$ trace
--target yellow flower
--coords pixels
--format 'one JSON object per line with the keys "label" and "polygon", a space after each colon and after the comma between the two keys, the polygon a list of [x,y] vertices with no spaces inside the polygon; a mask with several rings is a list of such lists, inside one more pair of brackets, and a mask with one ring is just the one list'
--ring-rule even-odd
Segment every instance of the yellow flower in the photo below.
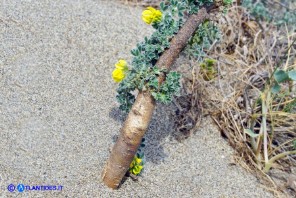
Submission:
{"label": "yellow flower", "polygon": [[125,60],[121,59],[115,64],[115,67],[118,69],[124,70],[124,71],[128,69],[127,64],[127,62]]}
{"label": "yellow flower", "polygon": [[161,21],[162,16],[162,12],[159,10],[157,10],[152,7],[147,7],[147,9],[142,12],[142,19],[145,23],[150,24],[153,22],[157,22]]}
{"label": "yellow flower", "polygon": [[136,155],[133,159],[133,161],[131,162],[129,171],[133,174],[136,175],[140,174],[140,173],[143,168],[142,164],[141,166],[142,160],[142,159],[137,157]]}
{"label": "yellow flower", "polygon": [[130,165],[130,168],[134,168],[132,167],[139,165],[142,161],[142,159],[135,156],[133,159],[133,160]]}
{"label": "yellow flower", "polygon": [[136,157],[135,161],[136,161],[137,164],[140,164],[142,161],[142,159]]}
{"label": "yellow flower", "polygon": [[119,82],[123,80],[125,77],[124,71],[120,69],[117,69],[117,68],[112,72],[112,76],[115,82]]}
{"label": "yellow flower", "polygon": [[143,166],[137,165],[139,166],[135,166],[132,171],[133,174],[136,175],[140,174],[140,173],[143,168]]}

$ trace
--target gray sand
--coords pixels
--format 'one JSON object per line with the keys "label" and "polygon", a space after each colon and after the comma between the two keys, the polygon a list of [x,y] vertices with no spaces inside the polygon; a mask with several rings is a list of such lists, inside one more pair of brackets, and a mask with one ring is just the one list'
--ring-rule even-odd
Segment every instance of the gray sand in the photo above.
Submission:
{"label": "gray sand", "polygon": [[[272,196],[260,188],[255,178],[238,166],[229,165],[233,151],[219,135],[217,128],[206,117],[197,133],[183,143],[179,143],[172,138],[172,121],[167,107],[159,107],[154,116],[147,134],[146,161],[145,170],[137,183],[129,179],[118,190],[111,190],[101,183],[101,171],[109,155],[109,150],[114,138],[119,132],[124,117],[117,108],[115,96],[116,85],[110,77],[115,63],[119,58],[130,59],[130,50],[153,30],[141,21],[141,9],[125,6],[114,1],[84,0],[66,0],[62,1],[44,0],[33,1],[29,0],[5,0],[0,2],[0,150],[0,196],[7,197],[19,195],[23,197],[184,197],[268,197]],[[22,183],[26,185],[63,185],[63,191],[48,191],[8,192],[7,185]]]}

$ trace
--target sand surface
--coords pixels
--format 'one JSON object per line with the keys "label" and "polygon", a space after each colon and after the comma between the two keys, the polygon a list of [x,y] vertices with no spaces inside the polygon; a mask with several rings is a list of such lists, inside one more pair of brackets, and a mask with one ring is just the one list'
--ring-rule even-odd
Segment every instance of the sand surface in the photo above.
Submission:
{"label": "sand surface", "polygon": [[[117,190],[112,190],[103,185],[100,176],[104,165],[109,155],[109,149],[121,126],[124,117],[118,109],[115,97],[116,85],[110,77],[115,64],[119,58],[130,60],[131,56],[129,52],[136,44],[151,33],[152,29],[141,21],[141,9],[120,4],[116,1],[81,0],[1,0],[0,5],[0,197],[142,197],[181,197],[272,197],[260,187],[255,178],[236,165],[230,165],[233,151],[220,136],[217,129],[208,118],[204,118],[201,126],[194,136],[180,144],[172,137],[173,129],[168,107],[158,106],[146,136],[147,144],[145,149],[146,159],[145,170],[137,183],[129,179]],[[10,184],[21,184],[28,185],[63,185],[62,191],[39,191],[9,192],[6,187]]]}

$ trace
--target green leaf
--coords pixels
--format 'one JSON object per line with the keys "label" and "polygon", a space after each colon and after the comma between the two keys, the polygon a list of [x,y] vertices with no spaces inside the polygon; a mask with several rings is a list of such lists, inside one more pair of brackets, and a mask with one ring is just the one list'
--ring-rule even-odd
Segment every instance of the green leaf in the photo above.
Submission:
{"label": "green leaf", "polygon": [[167,4],[166,6],[164,2],[161,2],[160,5],[161,11],[166,11],[168,8]]}
{"label": "green leaf", "polygon": [[158,67],[154,67],[153,69],[153,73],[157,75],[158,75],[162,72],[161,71]]}
{"label": "green leaf", "polygon": [[274,94],[276,94],[280,92],[281,86],[277,83],[271,88],[271,92]]}
{"label": "green leaf", "polygon": [[137,157],[143,159],[144,155],[144,153],[139,153],[141,154],[137,154]]}
{"label": "green leaf", "polygon": [[244,129],[244,133],[248,134],[249,136],[254,138],[259,136],[259,134],[255,134],[252,130],[248,129]]}
{"label": "green leaf", "polygon": [[279,83],[283,82],[289,79],[289,77],[287,73],[283,70],[277,70],[276,72],[275,70],[274,76],[275,80]]}
{"label": "green leaf", "polygon": [[231,4],[232,2],[232,0],[223,0],[223,4],[227,6]]}
{"label": "green leaf", "polygon": [[165,102],[167,98],[166,94],[162,93],[159,93],[159,99],[161,102]]}
{"label": "green leaf", "polygon": [[131,54],[135,56],[136,56],[140,55],[140,51],[137,49],[133,49],[132,51],[131,49]]}
{"label": "green leaf", "polygon": [[158,88],[159,84],[158,79],[156,78],[152,80],[150,80],[149,85],[150,86],[156,89]]}
{"label": "green leaf", "polygon": [[151,92],[151,94],[154,98],[154,99],[158,100],[158,96],[156,92]]}
{"label": "green leaf", "polygon": [[176,6],[177,6],[178,1],[176,0],[172,0],[171,3],[171,5],[175,7]]}
{"label": "green leaf", "polygon": [[292,70],[288,72],[288,75],[291,80],[296,81],[296,70]]}

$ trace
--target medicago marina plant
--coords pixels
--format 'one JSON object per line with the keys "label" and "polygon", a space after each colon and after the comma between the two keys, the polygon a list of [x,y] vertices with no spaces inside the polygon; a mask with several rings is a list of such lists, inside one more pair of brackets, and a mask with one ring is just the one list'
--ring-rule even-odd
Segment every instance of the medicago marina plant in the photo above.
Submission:
{"label": "medicago marina plant", "polygon": [[[160,3],[160,10],[150,7],[143,11],[142,16],[143,21],[153,27],[155,31],[149,38],[145,37],[144,41],[140,42],[131,52],[133,56],[129,69],[118,69],[117,66],[112,75],[115,82],[120,82],[117,91],[117,95],[116,97],[120,105],[120,109],[128,113],[135,100],[135,96],[133,94],[134,90],[145,91],[150,91],[155,100],[166,104],[171,102],[174,95],[178,95],[180,88],[180,82],[181,74],[174,71],[169,72],[165,69],[162,69],[155,66],[157,61],[162,53],[168,48],[170,47],[170,41],[178,31],[183,24],[189,14],[197,13],[200,7],[213,2],[213,0],[201,0],[197,1],[193,0],[183,0],[179,1],[175,0],[168,0],[168,1]],[[164,75],[167,79],[161,85],[157,79],[160,75]],[[117,65],[125,60],[120,60],[116,65]]]}
{"label": "medicago marina plant", "polygon": [[[209,12],[219,11],[220,8],[229,6],[230,1],[216,0],[168,0],[161,3],[159,10],[149,7],[142,12],[142,18],[145,23],[152,26],[155,30],[153,34],[149,37],[145,37],[131,52],[132,56],[132,60],[129,64],[124,60],[120,60],[115,64],[115,68],[112,74],[114,80],[119,83],[116,97],[120,104],[120,109],[128,113],[126,120],[119,136],[111,152],[110,156],[102,173],[102,177],[105,184],[113,189],[118,188],[121,180],[128,171],[130,175],[134,176],[140,174],[143,169],[144,161],[140,150],[143,142],[141,142],[149,125],[155,106],[155,100],[166,104],[172,101],[173,97],[179,93],[181,74],[175,71],[168,71],[180,53],[186,46],[193,35],[193,42],[203,44],[203,47],[209,46],[212,41],[211,36],[204,39],[203,35],[210,31],[207,23],[202,24],[205,20],[209,18]],[[194,34],[199,27],[199,25],[203,25],[203,30],[194,37]],[[192,55],[199,55],[199,52]]]}

